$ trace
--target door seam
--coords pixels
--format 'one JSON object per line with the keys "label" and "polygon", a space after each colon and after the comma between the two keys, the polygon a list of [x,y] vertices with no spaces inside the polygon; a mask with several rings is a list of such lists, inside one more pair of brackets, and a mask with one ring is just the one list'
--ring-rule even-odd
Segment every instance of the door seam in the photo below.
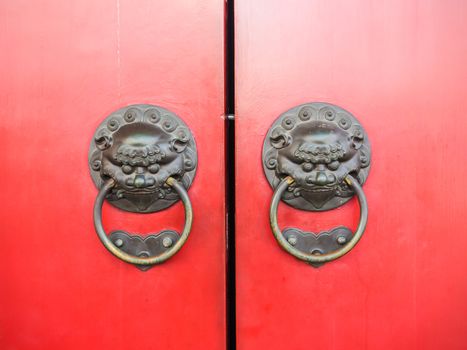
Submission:
{"label": "door seam", "polygon": [[225,23],[224,45],[225,57],[225,113],[226,117],[224,121],[225,168],[225,187],[226,211],[225,215],[226,225],[226,328],[226,346],[227,350],[236,350],[236,277],[235,240],[235,117],[235,47],[234,4],[234,0],[226,0],[225,5],[225,15],[224,19]]}

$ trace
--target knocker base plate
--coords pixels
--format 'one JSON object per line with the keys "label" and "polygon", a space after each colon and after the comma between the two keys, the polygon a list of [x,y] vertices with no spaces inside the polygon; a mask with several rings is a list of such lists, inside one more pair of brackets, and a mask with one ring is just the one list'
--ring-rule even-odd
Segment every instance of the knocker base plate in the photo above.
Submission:
{"label": "knocker base plate", "polygon": [[165,182],[169,177],[173,177],[187,189],[191,186],[196,172],[197,162],[197,150],[195,141],[190,130],[183,120],[174,113],[162,107],[144,104],[138,104],[122,108],[112,113],[100,123],[95,132],[90,146],[88,158],[91,176],[97,188],[101,188],[103,184],[108,178],[112,178],[116,183],[109,193],[106,198],[110,204],[122,210],[139,213],[148,213],[157,212],[169,207],[181,199]]}
{"label": "knocker base plate", "polygon": [[[352,239],[352,233],[348,228],[341,226],[328,231],[323,231],[317,234],[310,232],[305,232],[295,228],[288,228],[284,230],[282,234],[290,245],[304,253],[320,255],[335,251],[339,249]],[[314,267],[320,267],[325,263],[309,263]]]}
{"label": "knocker base plate", "polygon": [[339,107],[328,103],[315,102],[297,106],[281,114],[271,126],[264,140],[262,158],[264,172],[268,181],[272,188],[276,188],[282,179],[288,176],[294,179],[294,183],[289,186],[282,196],[282,201],[295,208],[310,211],[323,211],[336,208],[344,204],[351,199],[354,193],[347,185],[344,180],[347,175],[355,177],[361,185],[366,181],[370,167],[371,149],[367,134],[356,118],[347,111]]}
{"label": "knocker base plate", "polygon": [[[136,235],[132,235],[124,231],[113,231],[109,237],[113,244],[118,248],[128,254],[139,257],[148,257],[157,256],[169,250],[180,238],[176,232],[171,230],[166,230],[159,233],[145,236]],[[143,271],[150,269],[153,265],[134,265],[139,269]]]}

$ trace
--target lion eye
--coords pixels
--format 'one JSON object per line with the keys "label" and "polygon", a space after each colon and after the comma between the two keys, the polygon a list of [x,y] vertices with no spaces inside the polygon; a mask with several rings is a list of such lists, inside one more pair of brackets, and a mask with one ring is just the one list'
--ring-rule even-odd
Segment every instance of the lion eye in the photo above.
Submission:
{"label": "lion eye", "polygon": [[314,167],[312,163],[311,163],[306,162],[302,164],[302,168],[305,172],[309,172],[313,170],[313,166]]}
{"label": "lion eye", "polygon": [[152,165],[148,167],[148,170],[152,173],[154,174],[158,172],[160,168],[161,167],[157,164],[152,164]]}
{"label": "lion eye", "polygon": [[332,170],[336,170],[338,169],[340,165],[339,161],[334,161],[332,162],[327,165],[328,169]]}
{"label": "lion eye", "polygon": [[124,165],[122,168],[122,171],[126,174],[131,174],[133,171],[133,167],[132,167],[128,165]]}

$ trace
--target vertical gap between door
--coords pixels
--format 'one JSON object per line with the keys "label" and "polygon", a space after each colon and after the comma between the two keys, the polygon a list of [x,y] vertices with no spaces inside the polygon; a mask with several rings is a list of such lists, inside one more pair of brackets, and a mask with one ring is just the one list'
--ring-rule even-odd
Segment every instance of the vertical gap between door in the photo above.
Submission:
{"label": "vertical gap between door", "polygon": [[227,350],[236,350],[236,273],[235,250],[235,120],[234,116],[235,112],[235,71],[234,50],[235,46],[234,39],[234,0],[226,0],[225,9],[225,110],[226,114],[225,123],[225,157],[226,163],[225,167],[226,201],[226,309],[227,316],[226,344]]}

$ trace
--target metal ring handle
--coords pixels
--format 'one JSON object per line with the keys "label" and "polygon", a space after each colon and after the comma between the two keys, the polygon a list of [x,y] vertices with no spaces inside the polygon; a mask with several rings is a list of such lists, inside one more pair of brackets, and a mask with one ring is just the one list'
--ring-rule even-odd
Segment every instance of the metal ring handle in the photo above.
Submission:
{"label": "metal ring handle", "polygon": [[115,185],[115,181],[112,179],[107,180],[102,187],[99,192],[94,205],[94,225],[98,236],[106,249],[116,257],[126,262],[137,265],[153,265],[162,263],[177,253],[181,248],[187,239],[191,230],[193,218],[193,213],[191,203],[188,194],[183,186],[173,178],[169,177],[166,182],[166,184],[172,187],[180,197],[183,203],[185,211],[185,224],[181,236],[171,249],[158,256],[146,257],[139,257],[128,254],[116,247],[108,237],[103,227],[102,220],[102,207],[106,196]]}
{"label": "metal ring handle", "polygon": [[282,180],[275,190],[272,199],[270,209],[270,225],[273,233],[280,246],[289,253],[299,259],[311,263],[323,263],[335,260],[341,257],[350,251],[358,242],[362,236],[366,227],[368,216],[368,206],[364,192],[357,180],[350,175],[347,175],[344,180],[353,190],[357,196],[360,207],[360,220],[356,231],[349,242],[340,249],[332,252],[320,255],[308,254],[304,253],[290,245],[284,237],[278,225],[277,215],[278,205],[284,192],[294,181],[293,177],[288,176]]}

